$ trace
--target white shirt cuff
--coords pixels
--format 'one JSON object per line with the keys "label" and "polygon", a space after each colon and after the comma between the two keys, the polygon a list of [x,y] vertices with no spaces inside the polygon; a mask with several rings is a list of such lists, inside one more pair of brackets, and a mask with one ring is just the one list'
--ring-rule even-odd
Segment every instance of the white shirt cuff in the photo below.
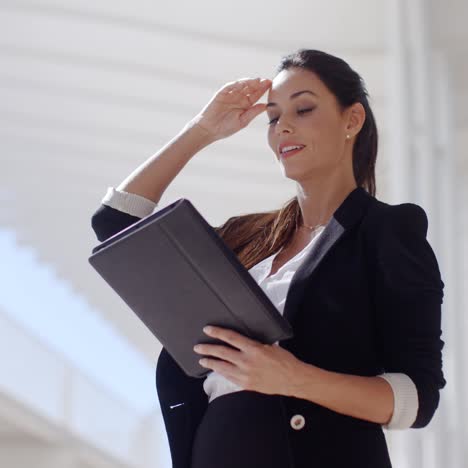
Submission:
{"label": "white shirt cuff", "polygon": [[152,213],[158,205],[153,201],[139,195],[115,189],[114,187],[108,187],[107,191],[101,202],[103,204],[126,213],[140,218],[144,218]]}
{"label": "white shirt cuff", "polygon": [[403,373],[384,373],[377,376],[386,380],[390,385],[392,389],[394,397],[394,408],[392,416],[388,423],[381,425],[386,429],[405,429],[410,428],[416,419],[419,405],[417,389],[412,379],[407,375]]}

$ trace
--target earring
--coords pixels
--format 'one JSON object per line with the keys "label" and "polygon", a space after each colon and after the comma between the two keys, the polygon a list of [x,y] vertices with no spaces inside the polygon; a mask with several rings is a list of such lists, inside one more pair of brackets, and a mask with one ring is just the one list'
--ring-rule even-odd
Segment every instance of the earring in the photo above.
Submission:
{"label": "earring", "polygon": [[349,134],[347,134],[346,137],[347,141],[348,140],[351,138]]}

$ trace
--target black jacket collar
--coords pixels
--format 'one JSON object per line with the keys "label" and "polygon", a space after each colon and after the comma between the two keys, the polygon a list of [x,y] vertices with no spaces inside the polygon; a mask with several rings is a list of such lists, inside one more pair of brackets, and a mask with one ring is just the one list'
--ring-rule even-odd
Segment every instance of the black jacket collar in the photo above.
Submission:
{"label": "black jacket collar", "polygon": [[361,187],[356,187],[347,196],[336,210],[317,241],[308,253],[292,278],[288,291],[284,308],[283,316],[292,324],[295,314],[299,309],[298,305],[301,301],[305,287],[311,276],[325,256],[333,247],[345,232],[349,230],[363,217],[367,210],[370,202],[374,197]]}

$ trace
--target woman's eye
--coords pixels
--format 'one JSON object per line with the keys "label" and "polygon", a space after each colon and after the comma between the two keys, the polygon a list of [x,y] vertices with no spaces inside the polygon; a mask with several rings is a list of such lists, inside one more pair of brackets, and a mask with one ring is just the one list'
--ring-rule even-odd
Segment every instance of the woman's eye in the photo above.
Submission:
{"label": "woman's eye", "polygon": [[[303,114],[313,110],[315,108],[308,108],[306,109],[299,109],[297,112],[302,115]],[[268,122],[268,125],[270,125],[274,123],[274,122],[278,120],[278,118],[274,118]]]}

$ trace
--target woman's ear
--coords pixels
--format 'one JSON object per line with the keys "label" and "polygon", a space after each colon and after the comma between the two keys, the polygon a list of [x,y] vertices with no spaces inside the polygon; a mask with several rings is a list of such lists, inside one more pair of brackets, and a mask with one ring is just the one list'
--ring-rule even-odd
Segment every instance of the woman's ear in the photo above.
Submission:
{"label": "woman's ear", "polygon": [[345,130],[345,134],[349,134],[352,138],[358,134],[365,122],[366,114],[364,107],[360,102],[356,102],[348,108],[347,119],[347,124]]}

